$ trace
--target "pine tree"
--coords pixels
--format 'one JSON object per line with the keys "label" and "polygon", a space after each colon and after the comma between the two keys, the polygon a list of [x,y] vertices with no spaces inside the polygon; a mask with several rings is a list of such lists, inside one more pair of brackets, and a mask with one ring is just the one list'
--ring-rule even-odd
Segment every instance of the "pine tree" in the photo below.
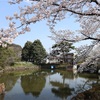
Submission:
{"label": "pine tree", "polygon": [[46,51],[43,46],[41,42],[40,43],[40,39],[39,41],[38,39],[34,41],[32,45],[31,50],[32,58],[34,63],[38,64],[42,63],[43,60],[46,56]]}
{"label": "pine tree", "polygon": [[22,50],[22,60],[25,61],[31,61],[31,54],[32,56],[31,51],[32,42],[28,41],[25,43],[25,45]]}

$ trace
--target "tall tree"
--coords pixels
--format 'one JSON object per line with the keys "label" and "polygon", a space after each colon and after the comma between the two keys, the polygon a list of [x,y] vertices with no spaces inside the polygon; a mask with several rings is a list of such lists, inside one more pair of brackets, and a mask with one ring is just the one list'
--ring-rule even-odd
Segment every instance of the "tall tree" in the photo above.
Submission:
{"label": "tall tree", "polygon": [[22,60],[27,61],[31,61],[31,54],[32,56],[31,51],[32,42],[28,41],[25,43],[25,45],[22,50]]}
{"label": "tall tree", "polygon": [[37,64],[41,63],[46,56],[46,51],[43,46],[41,42],[39,41],[41,40],[35,40],[32,44],[31,50],[33,62]]}
{"label": "tall tree", "polygon": [[[31,3],[29,5],[25,3],[24,2],[25,6],[22,6],[22,4],[25,0],[10,0],[9,3],[12,4],[19,4],[18,6],[20,5],[18,13],[17,12],[12,16],[7,16],[6,19],[9,20],[10,20],[9,25],[9,27],[5,29],[3,28],[0,29],[0,45],[4,45],[5,42],[11,43],[18,35],[23,34],[30,31],[29,25],[32,23],[35,23],[41,20],[45,19],[49,19],[48,22],[49,25],[52,33],[53,33],[54,36],[52,38],[56,40],[63,40],[67,41],[74,42],[85,40],[92,40],[97,42],[100,43],[100,5],[100,0],[27,0],[27,1]],[[75,17],[77,22],[78,21],[80,25],[80,29],[79,30],[74,32],[66,30],[55,31],[54,26],[61,20],[65,19],[67,14],[68,15]],[[16,21],[17,20],[19,21]]]}
{"label": "tall tree", "polygon": [[73,48],[74,50],[74,46],[71,46],[74,44],[64,41],[62,41],[62,42],[54,44],[52,47],[53,51],[52,49],[52,55],[58,56],[56,55],[58,55],[62,57],[64,62],[65,62],[65,58],[66,54],[72,50]]}
{"label": "tall tree", "polygon": [[[75,38],[77,36],[72,36],[75,37],[70,39],[67,36],[66,40],[75,40],[73,41],[85,40],[89,39],[96,40],[100,41],[100,35],[98,31],[99,31],[100,25],[100,0],[27,0],[27,1],[31,3],[29,5],[23,2],[26,0],[10,0],[9,1],[9,3],[12,4],[20,4],[17,6],[21,6],[19,8],[19,13],[15,12],[13,16],[7,16],[6,19],[9,20],[10,20],[9,27],[6,29],[2,28],[0,31],[0,44],[4,44],[2,43],[7,42],[11,43],[15,37],[16,38],[19,35],[30,31],[29,25],[32,23],[35,23],[43,19],[49,19],[48,22],[50,26],[50,28],[54,28],[55,23],[66,18],[66,14],[71,16],[75,15],[77,16],[74,16],[79,23],[82,29],[80,30],[78,35],[76,35],[80,38]],[[22,7],[22,2],[25,6]],[[79,35],[80,33],[82,36],[82,37]],[[17,20],[19,21],[16,21]]]}

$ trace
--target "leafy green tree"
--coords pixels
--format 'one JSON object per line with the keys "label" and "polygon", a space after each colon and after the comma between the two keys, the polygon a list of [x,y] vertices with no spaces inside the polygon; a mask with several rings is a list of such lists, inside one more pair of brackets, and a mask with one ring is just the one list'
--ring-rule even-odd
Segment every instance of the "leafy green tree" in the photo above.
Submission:
{"label": "leafy green tree", "polygon": [[3,68],[14,64],[14,62],[22,60],[21,59],[21,53],[22,49],[20,45],[12,44],[10,44],[6,47],[1,47],[0,45],[0,67],[2,67]]}
{"label": "leafy green tree", "polygon": [[51,55],[56,56],[58,55],[62,57],[64,62],[65,62],[65,55],[69,52],[74,49],[74,48],[73,44],[65,41],[62,41],[62,42],[54,44],[52,47],[53,51],[52,49]]}
{"label": "leafy green tree", "polygon": [[20,45],[15,44],[12,44],[8,45],[8,48],[13,50],[14,52],[14,56],[15,54],[16,61],[21,61],[22,48]]}
{"label": "leafy green tree", "polygon": [[6,48],[0,47],[0,66],[3,68],[9,65],[10,65],[15,62],[16,59],[14,50],[11,48]]}
{"label": "leafy green tree", "polygon": [[43,61],[46,56],[46,51],[43,46],[41,42],[40,43],[40,39],[39,41],[38,39],[34,41],[31,48],[31,52],[33,61],[33,63],[39,64],[43,62]]}
{"label": "leafy green tree", "polygon": [[31,54],[32,56],[31,51],[32,42],[28,41],[25,43],[25,45],[22,50],[22,60],[25,61],[31,61]]}

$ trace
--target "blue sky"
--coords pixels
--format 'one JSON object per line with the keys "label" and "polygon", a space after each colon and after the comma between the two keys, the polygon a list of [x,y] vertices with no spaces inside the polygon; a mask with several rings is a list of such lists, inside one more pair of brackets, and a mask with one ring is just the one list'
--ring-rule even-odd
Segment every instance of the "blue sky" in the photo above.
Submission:
{"label": "blue sky", "polygon": [[[49,48],[51,48],[54,43],[55,42],[48,37],[49,36],[51,35],[49,28],[46,24],[46,20],[42,20],[44,21],[37,22],[36,24],[32,24],[31,27],[31,32],[29,32],[25,34],[18,36],[14,41],[14,43],[21,45],[23,47],[26,42],[28,41],[32,41],[32,42],[37,39],[39,39],[42,43],[47,52],[49,52]],[[13,15],[13,13],[18,11],[18,6],[14,5],[7,4],[9,3],[7,1],[9,0],[0,0],[0,13],[1,11],[0,20],[0,28],[6,28],[8,25],[8,21],[6,21],[5,16],[9,15]],[[56,29],[69,29],[74,30],[79,29],[79,26],[75,21],[73,17],[69,17],[59,23],[57,24]]]}

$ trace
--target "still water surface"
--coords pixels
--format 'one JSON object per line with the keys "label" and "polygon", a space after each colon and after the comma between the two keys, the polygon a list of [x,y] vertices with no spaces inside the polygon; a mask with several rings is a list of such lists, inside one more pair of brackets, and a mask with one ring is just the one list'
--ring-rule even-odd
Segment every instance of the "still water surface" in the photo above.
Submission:
{"label": "still water surface", "polygon": [[41,70],[43,71],[34,72],[34,73],[32,72],[28,74],[20,75],[14,73],[14,74],[12,73],[0,76],[0,83],[4,82],[6,86],[6,91],[5,95],[0,95],[0,100],[71,100],[71,98],[80,92],[87,90],[91,88],[93,84],[98,84],[99,78],[99,76],[91,74],[82,74],[78,75],[76,72],[75,74],[71,71],[47,70]]}

